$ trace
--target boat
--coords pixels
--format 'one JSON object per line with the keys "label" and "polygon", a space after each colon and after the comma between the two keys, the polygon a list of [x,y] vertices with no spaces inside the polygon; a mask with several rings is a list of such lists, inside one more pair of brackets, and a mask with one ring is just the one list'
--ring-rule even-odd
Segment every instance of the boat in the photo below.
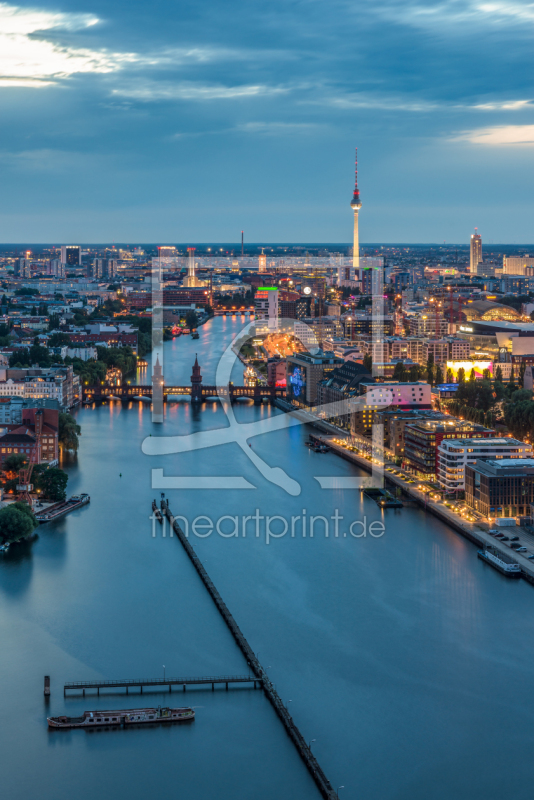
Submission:
{"label": "boat", "polygon": [[492,566],[505,576],[510,577],[517,578],[521,576],[521,569],[519,564],[505,554],[500,552],[495,548],[489,545],[483,550],[478,551],[477,556]]}
{"label": "boat", "polygon": [[199,334],[196,330],[194,331],[191,333],[192,339],[199,339]]}
{"label": "boat", "polygon": [[80,717],[74,717],[60,716],[47,718],[48,726],[52,728],[82,728],[89,729],[97,727],[113,725],[125,725],[164,722],[175,722],[191,720],[195,718],[195,712],[191,707],[174,708],[157,706],[157,708],[143,708],[108,711],[87,711]]}
{"label": "boat", "polygon": [[0,552],[6,552],[9,550],[10,544],[6,542],[6,543],[0,545]]}
{"label": "boat", "polygon": [[69,499],[47,507],[43,512],[39,512],[35,514],[35,518],[39,523],[43,523],[57,519],[70,512],[90,502],[90,496],[85,493],[78,495],[74,495]]}

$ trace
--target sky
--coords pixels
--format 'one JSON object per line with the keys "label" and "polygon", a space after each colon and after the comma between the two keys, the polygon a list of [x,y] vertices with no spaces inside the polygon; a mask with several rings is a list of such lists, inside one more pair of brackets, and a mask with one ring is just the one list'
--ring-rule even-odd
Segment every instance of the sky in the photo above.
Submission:
{"label": "sky", "polygon": [[534,243],[532,173],[534,165],[534,3],[517,0],[236,0],[150,0],[37,0],[33,3],[0,3],[0,242],[92,243],[96,242],[239,242],[243,228],[247,242],[350,242],[352,234],[351,198],[354,180],[354,148],[358,146],[361,242],[467,242],[476,225],[485,243]]}

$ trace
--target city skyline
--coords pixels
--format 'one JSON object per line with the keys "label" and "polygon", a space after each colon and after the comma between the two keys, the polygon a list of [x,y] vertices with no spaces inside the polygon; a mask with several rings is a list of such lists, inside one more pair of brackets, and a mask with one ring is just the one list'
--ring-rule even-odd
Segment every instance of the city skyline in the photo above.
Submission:
{"label": "city skyline", "polygon": [[[531,203],[524,175],[533,159],[534,130],[528,73],[532,13],[528,3],[519,2],[508,8],[450,0],[438,6],[429,2],[362,4],[356,13],[340,0],[328,9],[306,2],[297,9],[275,4],[256,14],[236,3],[232,15],[206,3],[202,15],[186,6],[173,13],[157,2],[148,12],[142,3],[116,4],[59,2],[47,7],[38,1],[30,6],[4,4],[0,7],[3,53],[0,87],[5,120],[1,152],[4,181],[0,227],[0,241],[69,242],[136,241],[141,230],[145,241],[234,241],[242,228],[250,242],[350,242],[353,219],[347,207],[355,145],[360,152],[360,187],[366,202],[359,238],[364,242],[399,243],[463,242],[476,225],[487,242],[528,243]],[[468,38],[476,20],[477,39]]]}

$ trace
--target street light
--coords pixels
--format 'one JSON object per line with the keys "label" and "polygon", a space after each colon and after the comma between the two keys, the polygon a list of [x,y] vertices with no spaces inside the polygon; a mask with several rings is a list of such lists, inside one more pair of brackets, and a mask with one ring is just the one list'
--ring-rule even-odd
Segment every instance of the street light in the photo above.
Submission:
{"label": "street light", "polygon": [[309,743],[308,746],[311,751],[311,744],[314,742],[316,742],[316,739],[312,739]]}
{"label": "street light", "polygon": [[164,683],[165,681],[165,665],[163,665],[164,677]]}
{"label": "street light", "polygon": [[343,785],[341,786],[339,786],[336,791],[336,795],[338,796],[339,799],[339,790],[345,788]]}

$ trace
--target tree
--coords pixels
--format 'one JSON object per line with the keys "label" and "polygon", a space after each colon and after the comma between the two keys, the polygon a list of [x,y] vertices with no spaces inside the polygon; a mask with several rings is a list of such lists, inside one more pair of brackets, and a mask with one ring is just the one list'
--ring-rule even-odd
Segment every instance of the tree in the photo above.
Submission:
{"label": "tree", "polygon": [[31,315],[34,317],[38,316],[38,311],[36,305],[32,306]]}
{"label": "tree", "polygon": [[473,383],[476,381],[476,377],[474,368],[472,368],[470,372],[469,378],[469,382],[472,383]]}
{"label": "tree", "polygon": [[450,384],[454,382],[454,378],[452,369],[448,367],[446,377],[446,382]]}
{"label": "tree", "polygon": [[426,369],[427,379],[429,384],[433,385],[434,381],[434,356],[432,352],[429,352]]}
{"label": "tree", "polygon": [[70,335],[62,332],[57,332],[52,334],[49,338],[48,343],[49,347],[59,347],[72,344],[71,343]]}
{"label": "tree", "polygon": [[465,370],[462,366],[458,369],[457,376],[457,381],[459,384],[465,382]]}
{"label": "tree", "polygon": [[191,310],[186,312],[185,318],[186,326],[189,328],[197,328],[199,319],[195,310]]}
{"label": "tree", "polygon": [[363,365],[367,370],[370,373],[372,370],[372,356],[368,353],[364,355],[363,360]]}
{"label": "tree", "polygon": [[60,322],[60,318],[58,314],[52,314],[50,315],[49,320],[49,331],[59,328]]}
{"label": "tree", "polygon": [[41,490],[42,496],[55,502],[66,499],[66,489],[68,481],[68,474],[59,468],[52,467],[44,470],[43,472],[37,473],[35,480],[35,485]]}
{"label": "tree", "polygon": [[514,369],[513,365],[512,365],[508,387],[509,392],[515,390],[516,386],[515,382]]}
{"label": "tree", "polygon": [[435,376],[435,381],[436,385],[440,385],[444,382],[443,373],[441,365],[438,364],[436,367]]}
{"label": "tree", "polygon": [[0,535],[4,542],[9,541],[16,541],[30,535],[38,524],[30,508],[25,503],[15,502],[0,510]]}
{"label": "tree", "polygon": [[4,472],[9,473],[14,473],[18,474],[19,470],[26,466],[29,462],[28,456],[21,454],[16,454],[14,453],[8,456],[7,456],[3,463],[3,468]]}
{"label": "tree", "polygon": [[79,442],[78,438],[81,434],[81,427],[77,424],[75,419],[71,414],[61,412],[59,415],[59,424],[58,441],[62,448],[66,450],[77,451],[79,446]]}
{"label": "tree", "polygon": [[524,385],[524,378],[525,374],[526,366],[525,362],[521,362],[519,372],[519,378],[518,380],[521,387]]}
{"label": "tree", "polygon": [[402,361],[396,363],[392,376],[393,380],[396,380],[402,382],[406,381],[407,371],[405,366]]}
{"label": "tree", "polygon": [[501,382],[503,381],[502,368],[498,365],[495,371],[495,380]]}
{"label": "tree", "polygon": [[419,380],[419,365],[415,364],[410,367],[409,372],[409,379],[411,382],[415,382]]}

